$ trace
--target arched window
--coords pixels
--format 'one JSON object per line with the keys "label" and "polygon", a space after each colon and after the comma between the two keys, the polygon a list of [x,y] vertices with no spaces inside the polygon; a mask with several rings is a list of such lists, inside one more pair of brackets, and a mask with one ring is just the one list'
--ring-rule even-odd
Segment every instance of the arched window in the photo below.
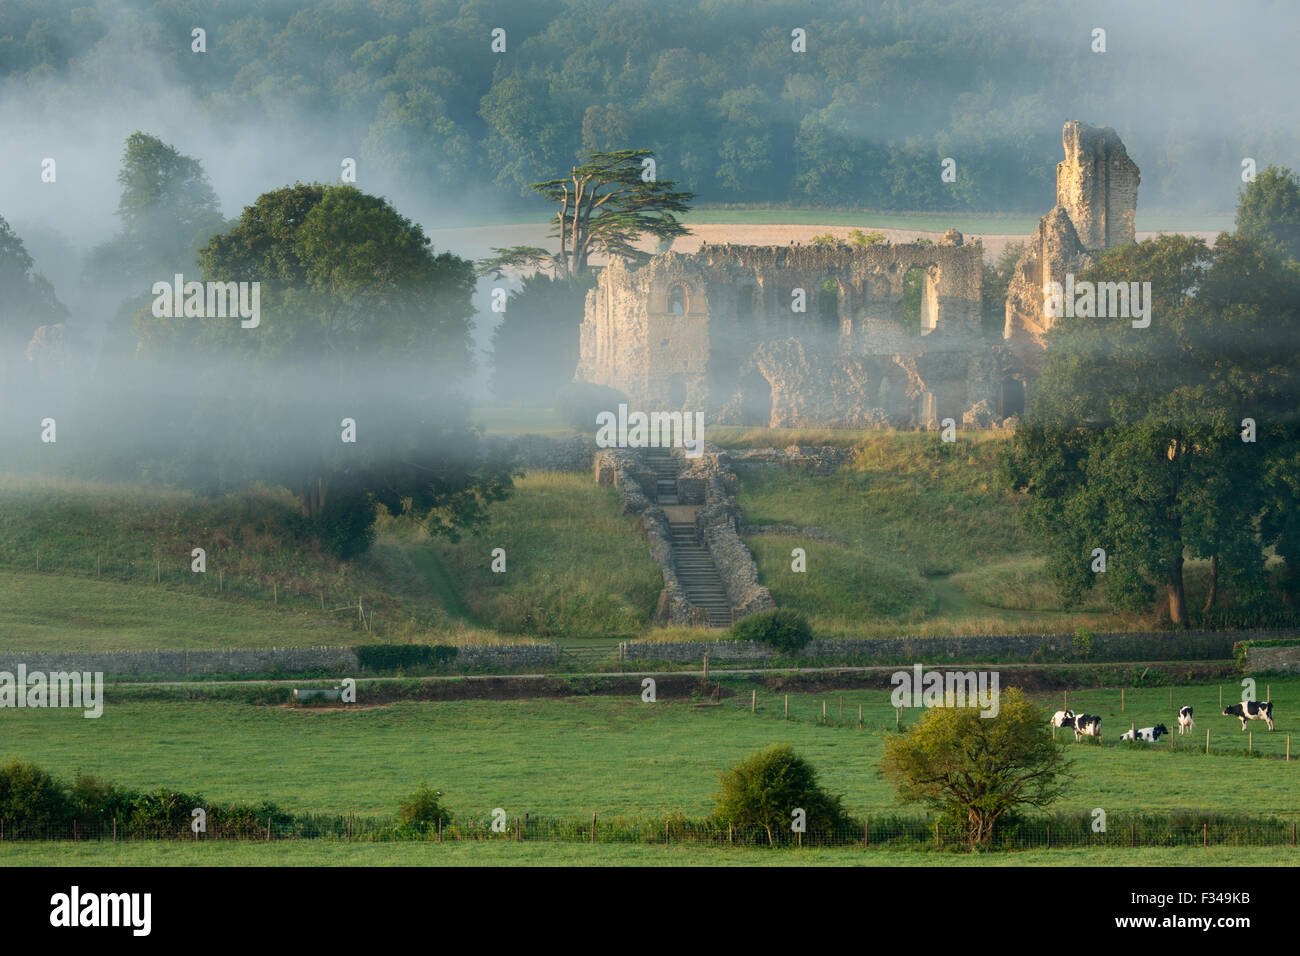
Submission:
{"label": "arched window", "polygon": [[688,303],[686,289],[680,285],[675,285],[669,289],[668,296],[668,311],[675,315],[686,315]]}

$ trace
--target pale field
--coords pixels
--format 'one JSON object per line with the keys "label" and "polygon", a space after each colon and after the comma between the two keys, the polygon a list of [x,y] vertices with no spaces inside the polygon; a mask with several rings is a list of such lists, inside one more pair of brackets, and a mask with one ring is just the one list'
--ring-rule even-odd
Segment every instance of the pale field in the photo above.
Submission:
{"label": "pale field", "polygon": [[[675,241],[671,250],[681,253],[694,253],[704,244],[773,245],[810,244],[814,236],[828,233],[845,241],[852,230],[859,228],[866,232],[881,232],[890,243],[909,243],[923,237],[937,243],[945,230],[923,231],[871,226],[869,214],[865,214],[861,225],[706,223],[690,225],[692,233]],[[492,248],[526,245],[551,248],[556,241],[547,237],[551,226],[546,223],[515,223],[444,229],[425,230],[436,248],[448,250],[461,256],[475,259],[488,256]],[[983,243],[987,259],[997,258],[1008,243],[1027,241],[1029,234],[997,233],[975,233],[965,236],[968,241],[978,237]],[[1213,241],[1218,233],[1211,231],[1192,231],[1185,234]],[[656,247],[656,240],[647,238],[638,244],[639,248],[652,253]],[[1137,239],[1154,238],[1157,232],[1137,232]],[[592,265],[604,264],[603,257],[593,257]]]}

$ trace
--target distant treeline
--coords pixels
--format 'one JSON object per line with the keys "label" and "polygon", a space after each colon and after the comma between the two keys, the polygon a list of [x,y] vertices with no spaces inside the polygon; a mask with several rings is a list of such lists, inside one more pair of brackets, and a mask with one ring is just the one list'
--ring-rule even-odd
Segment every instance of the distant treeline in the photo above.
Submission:
{"label": "distant treeline", "polygon": [[[1290,161],[1299,140],[1286,105],[1255,88],[1244,63],[1240,81],[1228,70],[1207,89],[1201,57],[1239,63],[1242,53],[1287,32],[1285,6],[1186,36],[1123,7],[1072,9],[1050,0],[971,5],[944,0],[820,0],[815,4],[767,0],[700,2],[553,0],[391,0],[379,5],[310,0],[292,4],[226,3],[201,9],[162,0],[93,7],[80,0],[13,0],[0,9],[0,88],[34,107],[72,100],[65,85],[102,94],[104,70],[129,89],[163,81],[190,91],[211,120],[236,125],[269,120],[290,140],[327,127],[339,142],[356,142],[369,182],[458,198],[481,187],[507,205],[535,201],[527,186],[566,168],[581,149],[649,148],[658,156],[662,172],[705,202],[856,206],[877,209],[1039,211],[1051,201],[1062,123],[1073,118],[1117,127],[1143,169],[1143,204],[1224,210],[1232,206],[1244,155],[1260,163]],[[206,56],[191,51],[194,27],[204,29]],[[1093,32],[1104,19],[1110,45],[1101,53]],[[956,160],[955,182],[940,180],[945,157]],[[1197,57],[1191,53],[1208,38],[1218,45]],[[1229,105],[1248,97],[1249,111]]]}

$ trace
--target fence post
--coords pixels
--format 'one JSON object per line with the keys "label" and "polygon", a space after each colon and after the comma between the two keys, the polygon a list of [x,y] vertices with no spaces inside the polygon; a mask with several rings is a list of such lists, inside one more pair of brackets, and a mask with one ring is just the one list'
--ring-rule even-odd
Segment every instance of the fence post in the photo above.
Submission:
{"label": "fence post", "polygon": [[843,696],[841,696],[839,700],[839,720],[841,724],[843,721]]}
{"label": "fence post", "polygon": [[751,689],[751,713],[756,713],[756,689]]}
{"label": "fence post", "polygon": [[825,698],[823,701],[823,713],[822,717],[823,719],[823,723],[826,723],[827,719],[827,704]]}
{"label": "fence post", "polygon": [[1125,692],[1124,688],[1121,688],[1121,712],[1125,712]]}
{"label": "fence post", "polygon": [[789,709],[788,702],[788,694],[784,695],[785,715],[785,719],[788,720]]}
{"label": "fence post", "polygon": [[670,818],[666,817],[665,822],[665,845],[670,845]]}
{"label": "fence post", "polygon": [[1046,844],[1045,848],[1050,849],[1050,824],[1046,824]]}
{"label": "fence post", "polygon": [[271,818],[268,814],[268,819],[266,831],[266,837],[269,842],[271,838]]}
{"label": "fence post", "polygon": [[113,842],[116,842],[117,838],[117,821],[114,817],[113,824]]}
{"label": "fence post", "polygon": [[1209,755],[1210,751],[1210,731],[1207,727],[1206,736],[1206,755]]}
{"label": "fence post", "polygon": [[595,841],[596,831],[596,823],[597,817],[595,812],[593,812],[591,827],[591,840],[594,846]]}
{"label": "fence post", "polygon": [[703,660],[703,678],[706,682],[708,679],[708,654],[705,654]]}
{"label": "fence post", "polygon": [[1253,751],[1253,731],[1248,731],[1248,753]]}
{"label": "fence post", "polygon": [[935,826],[935,843],[936,847],[940,847],[940,834],[939,823],[936,819]]}
{"label": "fence post", "polygon": [[860,702],[859,706],[858,725],[861,726],[862,724],[862,705]]}
{"label": "fence post", "polygon": [[437,819],[437,842],[442,843],[442,818],[440,815]]}
{"label": "fence post", "polygon": [[1203,846],[1208,846],[1208,821],[1203,824]]}

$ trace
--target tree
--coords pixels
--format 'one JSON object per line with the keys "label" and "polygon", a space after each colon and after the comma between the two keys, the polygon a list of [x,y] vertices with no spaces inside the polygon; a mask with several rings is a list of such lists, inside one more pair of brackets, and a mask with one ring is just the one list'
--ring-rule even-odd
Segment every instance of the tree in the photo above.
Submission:
{"label": "tree", "polygon": [[533,184],[533,188],[559,207],[550,236],[559,239],[559,252],[528,246],[492,249],[494,255],[478,264],[480,274],[500,276],[505,268],[549,268],[558,279],[585,275],[592,254],[624,257],[640,263],[649,257],[632,245],[644,234],[668,240],[689,234],[673,214],[687,211],[694,193],[675,190],[676,181],[646,178],[653,158],[652,151],[627,149],[614,151],[588,151],[586,162],[571,168],[569,176]]}
{"label": "tree", "polygon": [[59,302],[49,281],[33,270],[34,262],[21,239],[0,216],[0,392],[6,390],[39,328],[60,324],[68,317],[67,309]]}
{"label": "tree", "polygon": [[322,362],[340,373],[360,357],[399,356],[413,362],[427,363],[441,376],[460,377],[472,368],[470,341],[471,298],[475,281],[472,264],[449,253],[435,254],[422,228],[397,212],[387,201],[347,185],[298,184],[262,194],[228,231],[215,237],[198,253],[205,281],[261,281],[262,327],[252,334],[232,321],[155,320],[147,311],[137,321],[144,335],[181,326],[205,342],[226,349]]}
{"label": "tree", "polygon": [[896,788],[900,799],[918,801],[965,826],[970,848],[989,844],[1001,819],[1023,807],[1046,808],[1062,794],[1071,778],[1063,747],[1047,731],[1047,716],[1024,697],[1017,687],[1001,693],[997,715],[983,718],[978,707],[934,707],[927,710],[919,722],[901,734],[891,734],[886,739],[880,769]]}
{"label": "tree", "polygon": [[775,744],[753,754],[721,775],[721,789],[716,798],[714,818],[720,825],[741,828],[762,828],[771,844],[792,842],[792,811],[802,809],[805,813],[807,832],[811,835],[826,836],[851,826],[852,822],[843,808],[841,797],[828,794],[820,785],[814,768],[796,754],[789,744]]}
{"label": "tree", "polygon": [[116,237],[90,251],[85,268],[85,278],[99,290],[122,294],[148,282],[171,278],[173,273],[192,269],[197,249],[224,225],[218,201],[200,162],[149,134],[138,131],[127,137],[117,180],[121,188],[117,212],[123,230]]}
{"label": "tree", "polygon": [[1235,235],[1240,238],[1253,239],[1271,247],[1280,257],[1300,261],[1300,178],[1291,170],[1270,165],[1240,192],[1235,224]]}
{"label": "tree", "polygon": [[492,337],[493,393],[502,401],[532,400],[550,401],[557,390],[572,380],[579,356],[579,329],[583,318],[586,294],[593,284],[591,275],[558,280],[538,273],[525,278],[520,289],[513,291],[507,301],[505,312]]}
{"label": "tree", "polygon": [[1047,337],[1047,362],[1016,433],[1008,465],[1011,486],[1030,495],[1024,516],[1029,527],[1048,547],[1048,567],[1070,604],[1101,576],[1094,565],[1096,549],[1105,550],[1105,578],[1110,596],[1135,606],[1150,601],[1155,583],[1166,585],[1171,621],[1186,625],[1183,573],[1185,542],[1183,525],[1198,456],[1211,454],[1210,445],[1224,441],[1222,415],[1210,435],[1197,418],[1201,401],[1214,408],[1215,400],[1194,378],[1184,360],[1191,349],[1191,291],[1204,273],[1210,254],[1203,241],[1179,236],[1164,236],[1107,252],[1099,264],[1079,277],[1079,281],[1151,281],[1151,326],[1134,330],[1128,317],[1059,317]]}

